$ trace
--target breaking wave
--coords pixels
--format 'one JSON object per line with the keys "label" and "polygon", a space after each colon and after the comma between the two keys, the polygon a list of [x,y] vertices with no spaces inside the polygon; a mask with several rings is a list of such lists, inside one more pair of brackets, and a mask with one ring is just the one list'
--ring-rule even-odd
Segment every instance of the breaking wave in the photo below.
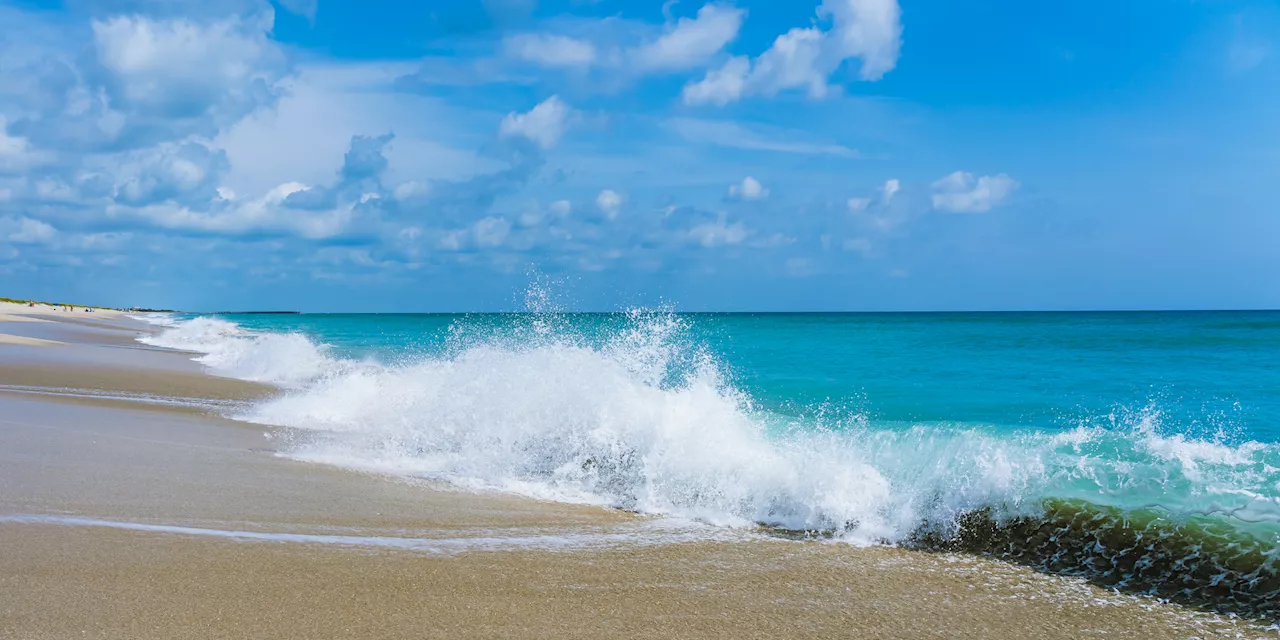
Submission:
{"label": "breaking wave", "polygon": [[564,501],[591,503],[730,526],[763,526],[785,535],[832,537],[856,544],[886,543],[987,553],[1055,572],[1078,574],[1106,584],[1233,611],[1276,617],[1280,598],[1280,448],[1276,444],[1191,438],[1171,426],[1156,406],[1112,415],[1059,432],[994,425],[882,423],[850,410],[827,406],[784,412],[763,407],[734,382],[731,369],[689,336],[688,318],[666,313],[633,312],[613,323],[582,325],[563,315],[527,315],[503,325],[456,323],[443,347],[385,362],[342,358],[301,334],[253,332],[221,318],[202,317],[176,322],[144,343],[201,353],[196,359],[220,375],[278,384],[283,392],[234,417],[281,427],[285,455],[298,459]]}

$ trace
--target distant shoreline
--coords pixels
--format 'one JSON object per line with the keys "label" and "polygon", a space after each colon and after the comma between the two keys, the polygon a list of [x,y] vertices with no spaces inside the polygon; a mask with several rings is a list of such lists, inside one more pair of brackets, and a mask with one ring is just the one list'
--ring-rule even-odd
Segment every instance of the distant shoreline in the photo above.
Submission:
{"label": "distant shoreline", "polygon": [[[987,315],[1072,315],[1204,313],[1277,313],[1280,309],[1265,308],[1205,309],[1031,309],[1023,310],[1001,309],[941,310],[675,310],[654,308],[654,311],[666,311],[679,315],[691,315],[809,316],[816,315],[942,316]],[[0,297],[0,302],[25,305],[33,303],[47,307],[91,308],[136,313],[186,313],[196,315],[468,315],[539,315],[547,312],[520,310],[387,311],[317,311],[281,310],[244,310],[188,311],[164,308],[116,307]],[[548,312],[554,314],[608,315],[627,312],[627,308],[611,310],[577,310]]]}

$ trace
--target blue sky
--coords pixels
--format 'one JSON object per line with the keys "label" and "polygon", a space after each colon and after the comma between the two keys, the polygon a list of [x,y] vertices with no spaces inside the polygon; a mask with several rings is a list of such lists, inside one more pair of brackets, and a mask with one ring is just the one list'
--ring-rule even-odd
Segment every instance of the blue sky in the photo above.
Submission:
{"label": "blue sky", "polygon": [[663,304],[690,310],[1280,308],[1280,7],[1273,2],[1140,0],[1070,2],[895,0],[681,2],[499,0],[440,2],[67,0],[0,4],[0,295],[190,309],[289,308],[316,311],[435,311],[518,309],[530,280],[547,281],[565,307],[591,309]]}

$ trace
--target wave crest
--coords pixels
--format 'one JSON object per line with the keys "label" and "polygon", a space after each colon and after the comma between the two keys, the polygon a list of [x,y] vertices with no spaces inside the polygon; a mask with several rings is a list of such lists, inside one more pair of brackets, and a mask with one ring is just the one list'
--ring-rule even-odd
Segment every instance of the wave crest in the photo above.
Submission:
{"label": "wave crest", "polygon": [[214,317],[198,317],[189,320],[175,322],[163,319],[149,320],[157,324],[171,327],[158,334],[140,337],[139,341],[149,345],[203,354],[194,360],[206,365],[215,373],[223,376],[292,387],[298,387],[341,368],[342,362],[329,357],[326,348],[315,344],[304,335],[295,333],[252,333],[234,323]]}
{"label": "wave crest", "polygon": [[[969,424],[885,424],[858,413],[825,407],[787,412],[762,406],[732,378],[729,367],[690,339],[686,320],[673,314],[636,312],[610,323],[581,326],[557,314],[531,315],[504,325],[458,322],[443,347],[393,364],[339,358],[300,334],[254,333],[224,320],[204,317],[177,323],[149,343],[202,352],[198,359],[220,374],[281,384],[286,390],[234,417],[285,428],[284,452],[298,459],[565,501],[592,503],[734,526],[765,525],[779,530],[833,536],[854,543],[921,544],[991,553],[1047,569],[1096,577],[1108,584],[1156,584],[1184,550],[1209,550],[1186,532],[1232,531],[1241,536],[1212,548],[1252,550],[1205,561],[1203,571],[1226,565],[1237,583],[1221,601],[1229,608],[1259,602],[1246,582],[1274,574],[1276,557],[1256,550],[1280,541],[1280,448],[1273,444],[1197,439],[1165,427],[1160,410],[1151,406],[1058,432]],[[1100,539],[1156,545],[1139,554],[1138,568],[1165,562],[1165,570],[1112,580],[1099,557],[1128,564],[1134,546],[1097,546]],[[1128,514],[1150,514],[1137,529]]]}

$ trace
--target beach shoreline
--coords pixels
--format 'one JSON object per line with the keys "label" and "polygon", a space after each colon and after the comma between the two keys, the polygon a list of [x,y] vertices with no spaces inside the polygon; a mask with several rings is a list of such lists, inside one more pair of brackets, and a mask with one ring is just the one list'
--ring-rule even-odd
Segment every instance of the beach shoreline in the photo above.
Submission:
{"label": "beach shoreline", "polygon": [[1077,579],[1058,577],[975,556],[778,539],[743,530],[673,526],[658,519],[595,506],[563,504],[401,480],[290,460],[278,455],[279,430],[222,418],[222,409],[276,393],[265,385],[209,375],[185,353],[143,346],[134,339],[151,328],[123,314],[30,310],[0,308],[0,373],[0,602],[0,638],[86,638],[759,637],[918,637],[1055,638],[1274,637],[1265,625],[1104,590]]}

